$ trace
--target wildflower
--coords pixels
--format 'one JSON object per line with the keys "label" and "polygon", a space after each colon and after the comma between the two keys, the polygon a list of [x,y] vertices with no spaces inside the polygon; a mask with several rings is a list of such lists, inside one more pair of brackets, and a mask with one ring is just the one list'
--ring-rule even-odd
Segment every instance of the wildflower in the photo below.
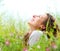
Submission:
{"label": "wildflower", "polygon": [[57,47],[55,43],[56,42],[51,42],[52,49],[53,48],[55,48],[56,50]]}
{"label": "wildflower", "polygon": [[23,51],[28,51],[27,48],[24,48]]}
{"label": "wildflower", "polygon": [[4,43],[7,45],[10,45],[10,42],[8,40]]}
{"label": "wildflower", "polygon": [[0,51],[2,51],[2,48],[0,46]]}
{"label": "wildflower", "polygon": [[41,48],[38,44],[37,48],[40,49]]}
{"label": "wildflower", "polygon": [[52,47],[56,49],[58,47],[56,45],[52,46]]}
{"label": "wildflower", "polygon": [[23,38],[23,36],[20,36],[21,41]]}
{"label": "wildflower", "polygon": [[48,47],[46,47],[46,51],[50,51],[50,48]]}

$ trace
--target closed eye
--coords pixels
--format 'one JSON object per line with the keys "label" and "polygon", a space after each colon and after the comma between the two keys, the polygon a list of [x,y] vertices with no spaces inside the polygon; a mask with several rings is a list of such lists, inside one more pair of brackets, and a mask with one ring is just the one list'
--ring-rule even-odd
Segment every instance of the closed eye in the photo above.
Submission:
{"label": "closed eye", "polygon": [[39,16],[37,15],[33,15],[34,19],[36,17],[40,17],[40,14]]}
{"label": "closed eye", "polygon": [[41,17],[39,16],[41,15],[37,16],[37,17]]}

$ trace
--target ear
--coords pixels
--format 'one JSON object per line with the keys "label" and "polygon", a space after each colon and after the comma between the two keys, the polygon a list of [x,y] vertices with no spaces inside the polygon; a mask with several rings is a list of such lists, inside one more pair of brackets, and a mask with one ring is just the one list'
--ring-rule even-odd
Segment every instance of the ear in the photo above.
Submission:
{"label": "ear", "polygon": [[41,25],[41,29],[46,29],[45,25]]}

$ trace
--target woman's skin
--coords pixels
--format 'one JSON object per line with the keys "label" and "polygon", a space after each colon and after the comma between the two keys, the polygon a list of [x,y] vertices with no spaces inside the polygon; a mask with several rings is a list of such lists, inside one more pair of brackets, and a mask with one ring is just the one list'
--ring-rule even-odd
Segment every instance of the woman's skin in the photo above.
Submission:
{"label": "woman's skin", "polygon": [[[37,39],[34,37],[35,35],[39,33],[37,33],[35,31],[34,36],[32,38],[30,38],[32,34],[35,30],[38,30],[38,29],[44,32],[43,33],[46,33],[46,35],[48,39],[51,37],[49,35],[50,33],[46,33],[46,30],[47,32],[51,32],[50,30],[52,29],[53,31],[52,33],[54,37],[57,37],[57,31],[59,31],[60,32],[57,24],[54,25],[55,22],[55,20],[52,15],[50,15],[49,13],[43,14],[42,15],[34,15],[31,20],[28,22],[28,24],[30,26],[30,30],[26,33],[26,35],[24,36],[24,43],[26,47],[29,45],[29,42],[32,42],[30,41],[31,39],[34,38],[34,39]],[[48,26],[46,27],[46,25]],[[54,28],[54,26],[56,27]],[[48,25],[47,24],[48,23]],[[34,41],[32,40],[32,41]],[[48,29],[47,28],[48,28]],[[36,34],[35,34],[36,33]],[[38,36],[37,36],[38,37]],[[30,38],[30,39],[29,39]],[[34,42],[35,42],[35,41]]]}
{"label": "woman's skin", "polygon": [[48,17],[46,14],[41,14],[43,15],[33,15],[32,19],[28,22],[28,23],[30,27],[30,29],[29,34],[30,34],[35,30],[40,29],[38,28],[45,29],[46,28],[44,24],[42,23],[49,18]]}
{"label": "woman's skin", "polygon": [[[30,26],[30,30],[26,33],[26,35],[24,36],[24,43],[25,43],[25,46],[28,46],[28,41],[29,41],[29,39],[31,37],[31,35],[35,30],[38,30],[38,29],[44,32],[43,33],[46,33],[47,38],[50,38],[50,36],[49,35],[50,33],[46,33],[46,30],[47,32],[50,32],[51,29],[54,31],[52,33],[54,37],[57,37],[57,31],[59,31],[60,32],[60,29],[59,29],[57,24],[54,25],[55,22],[55,19],[53,18],[53,16],[48,13],[45,14],[42,14],[42,15],[34,15],[30,21],[28,21],[28,24]],[[33,35],[35,36],[36,34]],[[48,26],[47,23],[48,23]],[[47,24],[47,27],[46,27]],[[54,28],[55,25],[55,28]],[[47,29],[47,28],[49,28]],[[33,37],[34,38],[34,37]]]}

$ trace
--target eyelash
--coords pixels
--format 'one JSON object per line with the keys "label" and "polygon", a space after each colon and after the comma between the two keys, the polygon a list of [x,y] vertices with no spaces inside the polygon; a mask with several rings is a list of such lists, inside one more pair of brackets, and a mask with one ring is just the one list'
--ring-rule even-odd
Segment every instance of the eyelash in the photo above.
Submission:
{"label": "eyelash", "polygon": [[41,17],[39,16],[32,16],[35,17]]}

